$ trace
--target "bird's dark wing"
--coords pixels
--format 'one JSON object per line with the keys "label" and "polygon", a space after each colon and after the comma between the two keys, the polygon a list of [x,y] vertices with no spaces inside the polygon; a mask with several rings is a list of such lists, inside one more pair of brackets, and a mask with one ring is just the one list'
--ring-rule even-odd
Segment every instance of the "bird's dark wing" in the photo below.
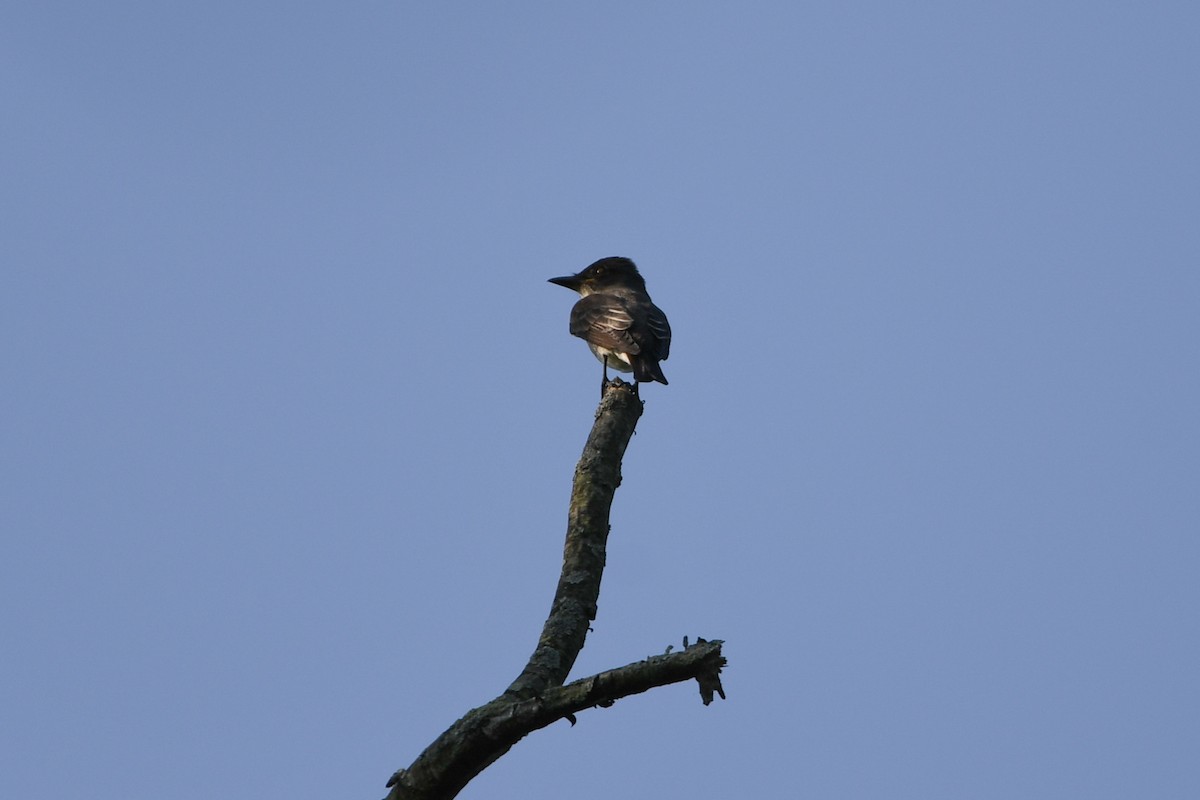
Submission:
{"label": "bird's dark wing", "polygon": [[647,320],[649,330],[657,341],[657,358],[664,361],[668,358],[671,339],[671,330],[665,314],[656,306],[650,304]]}
{"label": "bird's dark wing", "polygon": [[591,294],[577,301],[570,315],[570,333],[586,340],[591,344],[621,353],[637,354],[642,350],[631,331],[634,320],[619,297],[608,294]]}

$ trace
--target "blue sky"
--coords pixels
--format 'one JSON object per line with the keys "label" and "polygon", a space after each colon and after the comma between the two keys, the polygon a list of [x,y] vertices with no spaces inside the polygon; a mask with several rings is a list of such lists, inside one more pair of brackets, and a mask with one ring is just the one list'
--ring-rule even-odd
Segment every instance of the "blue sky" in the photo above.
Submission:
{"label": "blue sky", "polygon": [[545,282],[609,254],[634,257],[675,330],[668,387],[652,385],[616,500],[600,613],[574,676],[625,664],[694,636],[726,639],[728,701],[702,708],[693,685],[661,689],[533,734],[469,786],[462,798],[680,796],[858,798],[1176,798],[1200,796],[1200,541],[1200,106],[1199,12],[1189,3],[361,4],[8,3],[0,14],[2,178],[0,557],[0,795],[37,798],[84,785],[93,798],[382,798],[384,781],[464,711],[503,690],[533,649],[557,579],[571,473],[593,417],[600,367],[566,329],[571,294]]}

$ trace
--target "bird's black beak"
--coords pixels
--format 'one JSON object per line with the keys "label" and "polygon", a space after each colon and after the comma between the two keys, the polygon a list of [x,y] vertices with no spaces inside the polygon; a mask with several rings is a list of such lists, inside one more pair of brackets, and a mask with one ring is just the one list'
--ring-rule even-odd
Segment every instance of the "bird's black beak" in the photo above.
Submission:
{"label": "bird's black beak", "polygon": [[549,282],[575,291],[579,291],[582,282],[578,275],[573,275],[569,276],[557,277],[549,279]]}

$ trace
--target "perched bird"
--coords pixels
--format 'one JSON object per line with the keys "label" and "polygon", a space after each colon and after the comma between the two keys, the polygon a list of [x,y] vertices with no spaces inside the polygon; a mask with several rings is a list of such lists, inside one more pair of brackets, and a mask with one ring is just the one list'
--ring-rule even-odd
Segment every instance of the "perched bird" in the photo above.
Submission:
{"label": "perched bird", "polygon": [[573,307],[570,317],[570,333],[585,340],[593,353],[605,366],[602,387],[608,384],[607,368],[611,367],[622,372],[633,372],[636,382],[668,382],[658,363],[669,356],[671,332],[665,313],[651,302],[643,279],[632,260],[622,257],[607,257],[597,261],[575,275],[553,278],[549,282],[577,291],[582,297]]}

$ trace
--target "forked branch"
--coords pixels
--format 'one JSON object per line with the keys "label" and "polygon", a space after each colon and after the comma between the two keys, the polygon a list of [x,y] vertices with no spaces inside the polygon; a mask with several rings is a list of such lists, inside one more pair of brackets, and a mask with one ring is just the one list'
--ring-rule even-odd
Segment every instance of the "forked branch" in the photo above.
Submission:
{"label": "forked branch", "polygon": [[576,713],[591,707],[612,705],[616,700],[662,685],[696,679],[706,706],[716,693],[724,697],[719,674],[725,663],[719,641],[700,641],[677,652],[670,652],[563,685],[585,641],[590,622],[595,618],[609,530],[609,514],[614,493],[621,480],[621,461],[642,411],[642,404],[631,386],[618,379],[607,385],[575,474],[570,504],[563,567],[551,609],[534,652],[518,678],[497,698],[468,712],[425,749],[409,768],[397,771],[386,784],[392,788],[386,800],[448,800],[524,736],[562,718],[574,723]]}

